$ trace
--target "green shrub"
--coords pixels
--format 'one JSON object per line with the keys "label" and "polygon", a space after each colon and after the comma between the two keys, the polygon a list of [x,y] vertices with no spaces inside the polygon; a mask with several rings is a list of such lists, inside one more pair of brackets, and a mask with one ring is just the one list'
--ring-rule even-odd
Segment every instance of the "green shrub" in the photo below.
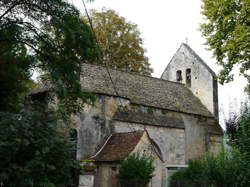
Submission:
{"label": "green shrub", "polygon": [[240,152],[233,148],[230,152],[221,151],[220,155],[206,154],[202,160],[191,160],[189,163],[189,167],[181,169],[175,173],[170,177],[170,187],[182,187],[186,186],[191,187],[197,187],[201,186],[206,187],[245,187],[250,186],[250,169],[249,164],[247,164],[244,156]]}
{"label": "green shrub", "polygon": [[149,180],[153,177],[153,173],[155,169],[153,165],[153,160],[152,158],[145,155],[140,155],[136,153],[137,154],[132,154],[126,157],[121,163],[119,170],[118,178],[121,180]]}
{"label": "green shrub", "polygon": [[[54,111],[48,110],[34,110],[30,107],[26,107],[20,113],[0,112],[0,182],[5,186],[10,186],[27,187],[32,186],[61,187],[70,184],[76,184],[79,173],[78,163],[75,158],[75,147],[74,142],[67,137],[63,133],[58,130],[60,123]],[[39,108],[37,103],[37,108]]]}
{"label": "green shrub", "polygon": [[232,149],[227,151],[228,152],[222,150],[220,154],[216,155],[210,154],[206,154],[202,160],[196,161],[193,160],[189,162],[189,167],[180,170],[173,174],[170,179],[170,187],[182,187],[186,186],[191,187],[196,187],[200,186],[207,187],[246,187],[250,186],[250,108],[246,105],[244,109],[242,114],[238,116],[233,116],[226,122],[227,130],[226,132],[232,146]]}

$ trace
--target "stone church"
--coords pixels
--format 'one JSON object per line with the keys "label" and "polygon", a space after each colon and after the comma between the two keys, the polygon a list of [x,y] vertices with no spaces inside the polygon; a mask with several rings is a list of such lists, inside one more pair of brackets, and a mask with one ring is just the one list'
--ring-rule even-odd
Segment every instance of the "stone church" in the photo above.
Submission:
{"label": "stone church", "polygon": [[[116,172],[116,167],[113,163],[115,157],[123,152],[129,153],[138,148],[142,139],[146,138],[149,145],[153,146],[157,160],[155,163],[156,170],[150,186],[155,187],[159,187],[166,186],[168,177],[172,171],[181,167],[186,167],[189,159],[199,158],[207,151],[217,152],[221,146],[223,133],[218,121],[218,93],[216,75],[200,57],[186,44],[182,44],[173,57],[162,74],[161,78],[157,78],[121,71],[114,69],[107,69],[103,66],[84,64],[81,81],[83,89],[96,95],[95,103],[87,104],[83,111],[79,116],[77,124],[78,142],[77,158],[81,160],[91,158],[100,162],[100,167],[97,167],[96,173],[80,177],[80,186],[111,187],[116,186],[112,182],[112,171]],[[100,174],[101,167],[104,173]]]}

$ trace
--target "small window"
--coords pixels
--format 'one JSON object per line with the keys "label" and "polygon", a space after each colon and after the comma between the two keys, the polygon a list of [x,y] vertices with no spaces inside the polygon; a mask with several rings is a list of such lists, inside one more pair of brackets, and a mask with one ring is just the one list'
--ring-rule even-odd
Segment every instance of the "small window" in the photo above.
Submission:
{"label": "small window", "polygon": [[117,167],[113,166],[111,167],[112,171],[116,171],[117,169]]}
{"label": "small window", "polygon": [[191,87],[191,69],[186,69],[186,85],[189,87]]}
{"label": "small window", "polygon": [[179,69],[176,73],[176,80],[177,82],[181,82],[182,80],[182,71],[180,70]]}

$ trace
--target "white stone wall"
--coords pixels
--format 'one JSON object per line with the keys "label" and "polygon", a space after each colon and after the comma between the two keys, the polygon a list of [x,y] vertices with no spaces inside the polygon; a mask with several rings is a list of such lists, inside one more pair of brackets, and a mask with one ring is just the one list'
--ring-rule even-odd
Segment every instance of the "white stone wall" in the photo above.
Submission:
{"label": "white stone wall", "polygon": [[220,152],[222,148],[223,144],[223,137],[221,136],[215,135],[211,135],[210,138],[210,151],[216,154]]}
{"label": "white stone wall", "polygon": [[[219,150],[219,142],[222,138],[222,135],[218,135],[210,138],[210,127],[218,125],[215,120],[205,117],[181,113],[142,106],[138,106],[130,103],[129,100],[116,98],[111,96],[98,96],[94,104],[92,105],[86,105],[84,112],[80,114],[78,124],[78,146],[77,155],[78,159],[88,158],[96,153],[111,134],[119,132],[127,132],[146,129],[148,132],[150,137],[160,149],[163,160],[163,165],[162,167],[157,167],[157,173],[163,172],[161,180],[164,187],[166,176],[165,170],[167,165],[185,165],[189,159],[198,158],[202,156],[205,151],[209,148],[213,150]],[[133,110],[135,115],[147,116],[141,121],[135,122],[134,115],[126,118],[115,118],[118,105],[127,110]],[[150,118],[155,119],[148,122],[144,119],[150,119]],[[104,176],[104,183],[108,177]],[[159,178],[157,174],[158,179],[153,180],[159,182]],[[215,130],[215,134],[221,131]],[[158,165],[161,163],[156,163],[154,164]],[[163,171],[160,170],[163,167]],[[167,118],[162,118],[164,116]]]}
{"label": "white stone wall", "polygon": [[79,178],[79,187],[94,187],[94,175],[80,175]]}
{"label": "white stone wall", "polygon": [[182,72],[182,79],[181,83],[186,84],[186,71],[187,69],[191,69],[191,88],[190,88],[194,95],[200,99],[202,103],[206,106],[209,111],[217,117],[218,117],[217,111],[218,107],[218,103],[214,103],[214,97],[218,97],[217,96],[214,92],[214,90],[216,86],[214,80],[213,76],[211,73],[204,64],[200,62],[200,60],[191,53],[189,51],[184,45],[182,45],[170,62],[165,70],[162,75],[162,79],[177,82],[176,79],[176,72],[179,70],[183,71]]}
{"label": "white stone wall", "polygon": [[153,174],[154,175],[150,182],[151,186],[152,187],[160,187],[164,186],[163,184],[163,180],[162,175],[163,177],[164,167],[163,162],[159,156],[160,155],[157,155],[153,147],[151,146],[153,146],[148,137],[147,133],[145,132],[143,136],[141,137],[140,141],[135,148],[132,153],[137,153],[144,154],[153,158],[153,164],[155,168],[155,170]]}
{"label": "white stone wall", "polygon": [[114,127],[116,132],[127,132],[146,129],[148,131],[150,138],[152,138],[159,147],[162,153],[162,155],[164,163],[169,164],[185,164],[185,133],[184,129],[169,128],[163,127],[149,126],[145,126],[138,124],[129,123],[123,122],[118,122],[118,121],[114,123]]}

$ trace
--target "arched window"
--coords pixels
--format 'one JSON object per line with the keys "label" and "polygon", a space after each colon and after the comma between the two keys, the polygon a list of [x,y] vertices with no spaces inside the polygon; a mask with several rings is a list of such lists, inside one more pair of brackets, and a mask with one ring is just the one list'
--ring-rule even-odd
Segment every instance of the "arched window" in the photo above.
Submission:
{"label": "arched window", "polygon": [[182,71],[180,70],[179,69],[176,73],[176,80],[177,82],[181,82],[182,80]]}
{"label": "arched window", "polygon": [[186,69],[186,85],[189,87],[191,87],[191,69]]}

